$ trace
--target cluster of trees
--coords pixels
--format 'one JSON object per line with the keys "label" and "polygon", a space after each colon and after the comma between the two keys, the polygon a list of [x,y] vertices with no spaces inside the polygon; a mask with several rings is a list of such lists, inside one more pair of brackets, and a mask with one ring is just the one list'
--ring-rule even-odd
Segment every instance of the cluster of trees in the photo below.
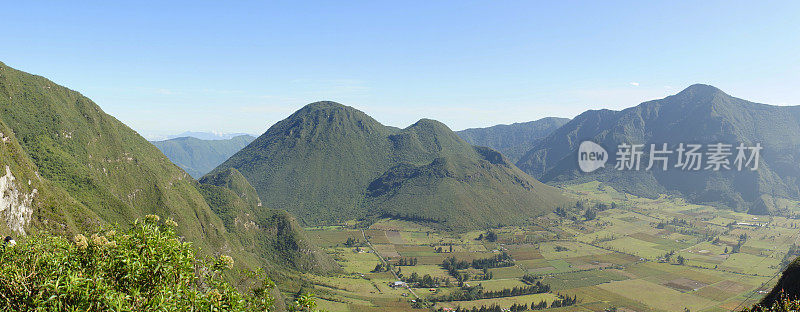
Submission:
{"label": "cluster of trees", "polygon": [[737,244],[732,247],[731,249],[731,253],[738,253],[743,245],[747,242],[748,237],[746,233],[743,233],[738,237]]}
{"label": "cluster of trees", "polygon": [[401,257],[397,262],[395,265],[398,266],[416,266],[418,262],[418,259],[414,257],[415,258],[409,258]]}
{"label": "cluster of trees", "polygon": [[[472,307],[471,309],[467,308],[463,308],[459,307],[454,310],[454,312],[519,312],[531,310],[540,310],[548,308],[548,304],[544,301],[540,301],[539,303],[530,303],[530,309],[528,308],[528,304],[519,304],[515,303],[511,305],[508,309],[504,309],[499,306],[495,304],[490,306]],[[444,312],[444,308],[439,308],[436,312]]]}
{"label": "cluster of trees", "polygon": [[[443,247],[440,246],[435,249],[435,253],[441,253],[445,252],[443,248]],[[449,251],[447,252],[452,253],[453,251],[453,247],[451,244],[449,247]]]}
{"label": "cluster of trees", "polygon": [[[471,309],[463,308],[459,307],[454,310],[454,312],[505,312],[505,309],[502,309],[499,305],[495,304],[494,305],[488,306],[488,307],[484,305],[479,308],[477,307],[472,307]],[[439,308],[436,312],[445,312],[444,308]]]}
{"label": "cluster of trees", "polygon": [[569,251],[570,249],[566,247],[560,245],[556,245],[554,248],[555,251],[558,252]]}
{"label": "cluster of trees", "polygon": [[373,273],[386,272],[390,271],[392,268],[393,267],[389,264],[384,264],[381,262],[379,262],[371,272]]}
{"label": "cluster of trees", "polygon": [[455,291],[449,294],[443,295],[432,299],[432,301],[442,302],[463,301],[468,301],[484,299],[488,299],[520,296],[534,294],[545,293],[550,291],[550,286],[537,281],[535,284],[526,286],[521,286],[494,291],[485,291],[481,285],[466,287],[462,287],[459,291]]}
{"label": "cluster of trees", "polygon": [[442,266],[459,284],[459,286],[463,286],[463,283],[469,280],[471,276],[468,272],[464,272],[460,271],[471,267],[483,270],[483,275],[479,276],[481,280],[489,280],[493,278],[493,273],[487,269],[494,268],[514,266],[514,261],[508,253],[504,252],[489,258],[476,259],[471,262],[463,260],[458,260],[453,256],[447,258],[443,261]]}
{"label": "cluster of trees", "polygon": [[589,200],[578,200],[574,206],[570,207],[567,206],[557,207],[554,213],[558,216],[565,219],[570,219],[574,221],[579,221],[579,217],[583,217],[587,221],[593,220],[597,217],[597,213],[607,210],[618,208],[618,203],[612,202],[611,204],[599,203],[590,204]]}
{"label": "cluster of trees", "polygon": [[[744,234],[740,234],[735,245],[730,248],[728,248],[728,246],[725,247],[723,252],[727,254],[728,253],[736,253],[740,252],[741,247],[746,243],[748,238],[747,234],[742,233]],[[716,237],[712,242],[712,244],[717,245],[721,244],[723,242],[718,238],[720,237]]]}
{"label": "cluster of trees", "polygon": [[490,242],[496,242],[498,237],[496,232],[492,230],[487,230],[487,232],[485,234],[483,233],[478,236],[477,240],[484,240],[484,239]]}
{"label": "cluster of trees", "polygon": [[458,260],[453,256],[449,257],[448,257],[443,260],[442,267],[449,272],[454,271],[466,269],[470,267],[471,266],[470,262],[463,260]]}
{"label": "cluster of trees", "polygon": [[413,272],[410,276],[400,278],[405,282],[413,286],[424,288],[428,288],[449,287],[451,284],[450,279],[448,278],[433,277],[427,274],[420,278],[417,272]]}
{"label": "cluster of trees", "polygon": [[[671,263],[672,261],[673,256],[675,255],[675,251],[670,251],[670,252],[664,255],[660,258],[660,262],[665,263]],[[677,257],[675,257],[675,264],[682,265],[684,265],[686,261],[686,258],[681,255],[677,255]]]}
{"label": "cluster of trees", "polygon": [[514,265],[514,262],[511,256],[506,252],[501,253],[492,257],[480,259],[474,259],[471,264],[473,268],[480,269],[492,268],[509,267]]}
{"label": "cluster of trees", "polygon": [[344,244],[345,247],[364,247],[366,244],[362,242],[358,239],[356,239],[352,237],[348,237]]}
{"label": "cluster of trees", "polygon": [[487,269],[489,268],[483,268],[483,271],[482,280],[491,280],[493,277],[493,272],[491,272]]}
{"label": "cluster of trees", "polygon": [[552,308],[565,307],[574,305],[577,301],[577,297],[576,295],[572,297],[566,296],[559,294],[558,295],[559,299],[552,302],[551,301],[550,307]]}
{"label": "cluster of trees", "polygon": [[[570,297],[568,296],[563,296],[559,294],[559,299],[555,300],[549,304],[544,300],[537,302],[531,302],[530,305],[514,303],[508,309],[504,309],[495,304],[490,306],[472,307],[471,309],[458,307],[453,312],[521,312],[531,310],[535,311],[550,308],[554,308],[571,306],[577,303],[577,296]],[[445,312],[444,308],[439,308],[436,312]]]}
{"label": "cluster of trees", "polygon": [[672,225],[678,227],[690,227],[690,223],[684,219],[681,219],[676,217],[671,220],[667,221],[661,221],[655,225],[656,230],[657,229],[665,229],[667,225]]}
{"label": "cluster of trees", "polygon": [[539,279],[540,278],[536,276],[531,274],[526,274],[522,276],[521,281],[529,285],[535,284]]}

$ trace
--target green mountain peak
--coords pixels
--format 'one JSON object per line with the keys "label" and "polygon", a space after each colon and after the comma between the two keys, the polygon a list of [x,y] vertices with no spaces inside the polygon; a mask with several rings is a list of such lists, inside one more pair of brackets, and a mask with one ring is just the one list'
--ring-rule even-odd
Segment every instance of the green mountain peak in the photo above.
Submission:
{"label": "green mountain peak", "polygon": [[[210,175],[232,168],[236,169],[251,183],[266,206],[289,210],[307,224],[323,224],[383,216],[406,217],[435,222],[440,226],[457,229],[479,228],[491,224],[520,222],[547,211],[563,200],[558,191],[540,183],[535,189],[527,185],[537,183],[499,155],[476,149],[442,123],[434,120],[422,119],[403,130],[385,126],[359,110],[333,102],[319,102],[309,104],[273,126],[265,133],[214,170]],[[494,193],[504,194],[486,201],[474,195]],[[406,199],[419,188],[428,189],[424,195],[415,196],[414,201]],[[477,221],[444,216],[481,216]],[[487,209],[509,212],[491,214]],[[524,206],[524,211],[515,206]]]}

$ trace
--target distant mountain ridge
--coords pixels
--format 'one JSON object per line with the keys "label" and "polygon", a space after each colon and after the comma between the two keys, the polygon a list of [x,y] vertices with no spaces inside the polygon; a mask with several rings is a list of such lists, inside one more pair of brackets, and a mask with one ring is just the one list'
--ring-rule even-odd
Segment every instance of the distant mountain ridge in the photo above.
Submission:
{"label": "distant mountain ridge", "polygon": [[248,135],[240,135],[227,139],[204,140],[193,137],[182,137],[159,141],[151,141],[151,143],[164,153],[171,161],[183,169],[194,178],[198,179],[215,168],[229,157],[254,140],[255,137]]}
{"label": "distant mountain ridge", "polygon": [[250,134],[246,133],[233,133],[215,132],[193,131],[188,131],[175,135],[167,135],[164,140],[150,140],[153,141],[161,141],[179,138],[185,137],[189,137],[196,138],[202,140],[228,140],[240,136],[254,136]]}
{"label": "distant mountain ridge", "polygon": [[286,208],[307,224],[320,224],[372,217],[389,216],[429,221],[453,229],[483,228],[489,225],[518,223],[547,211],[565,200],[558,190],[530,178],[497,152],[471,146],[443,124],[435,120],[423,119],[403,130],[385,126],[359,110],[333,102],[318,102],[307,105],[272,127],[209,174],[210,175],[235,167],[253,186],[266,206]]}
{"label": "distant mountain ridge", "polygon": [[[798,164],[800,158],[800,107],[774,106],[755,103],[733,97],[712,86],[695,84],[672,96],[647,102],[621,111],[602,110],[586,111],[552,133],[524,155],[516,165],[533,176],[552,183],[597,179],[608,183],[621,190],[650,197],[666,193],[679,193],[694,202],[711,204],[756,214],[785,213],[794,206],[789,199],[800,200],[800,168]],[[674,149],[679,143],[713,144],[717,143],[754,145],[759,142],[762,147],[758,171],[709,171],[687,172],[676,169],[631,172],[612,170],[616,159],[615,149],[620,143],[637,144],[666,143]],[[577,147],[583,140],[591,140],[605,147],[609,152],[610,158],[606,168],[591,174],[581,174],[577,168]],[[646,155],[641,160],[647,164]]]}
{"label": "distant mountain ridge", "polygon": [[517,123],[507,125],[499,125],[483,128],[472,128],[455,132],[466,141],[472,145],[489,147],[500,152],[514,162],[518,161],[522,156],[544,138],[557,129],[571,120],[567,118],[551,117],[547,117],[533,121]]}

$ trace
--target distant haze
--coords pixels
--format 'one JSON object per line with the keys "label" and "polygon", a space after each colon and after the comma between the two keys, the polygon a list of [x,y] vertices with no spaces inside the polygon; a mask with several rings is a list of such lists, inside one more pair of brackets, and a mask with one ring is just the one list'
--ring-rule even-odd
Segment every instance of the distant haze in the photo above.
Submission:
{"label": "distant haze", "polygon": [[479,2],[455,1],[342,3],[240,2],[224,4],[182,1],[121,3],[50,2],[45,7],[34,1],[17,1],[3,8],[2,29],[14,29],[4,33],[0,59],[10,66],[52,79],[89,97],[107,112],[149,138],[190,131],[242,132],[260,135],[280,120],[309,103],[328,99],[357,108],[387,125],[405,128],[422,117],[438,120],[455,130],[558,117],[572,118],[585,110],[604,108],[617,110],[676,93],[694,83],[710,84],[755,102],[779,105],[800,104],[800,18],[800,1],[740,2],[718,1],[692,2],[629,2],[625,3],[540,1]]}

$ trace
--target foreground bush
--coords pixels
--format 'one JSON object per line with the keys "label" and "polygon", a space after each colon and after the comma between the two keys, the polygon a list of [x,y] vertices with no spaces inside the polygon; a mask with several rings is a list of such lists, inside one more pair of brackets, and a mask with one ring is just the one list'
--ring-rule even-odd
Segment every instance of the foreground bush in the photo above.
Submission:
{"label": "foreground bush", "polygon": [[[207,260],[197,259],[189,243],[180,241],[174,230],[175,222],[168,219],[162,222],[157,216],[149,215],[126,233],[104,232],[89,236],[77,235],[72,240],[44,234],[30,237],[15,246],[0,250],[0,311],[270,311],[274,300],[268,292],[275,285],[268,279],[252,273],[258,282],[241,294],[222,279],[221,273],[233,267],[233,259],[227,256]],[[298,308],[310,308],[310,298],[303,298],[306,302],[298,302]]]}
{"label": "foreground bush", "polygon": [[[752,307],[749,311],[745,310],[741,312],[789,312],[800,311],[800,300],[796,299],[791,299],[786,293],[782,292],[776,293],[776,298],[770,302],[763,302],[759,304]],[[796,297],[796,293],[794,296]]]}

